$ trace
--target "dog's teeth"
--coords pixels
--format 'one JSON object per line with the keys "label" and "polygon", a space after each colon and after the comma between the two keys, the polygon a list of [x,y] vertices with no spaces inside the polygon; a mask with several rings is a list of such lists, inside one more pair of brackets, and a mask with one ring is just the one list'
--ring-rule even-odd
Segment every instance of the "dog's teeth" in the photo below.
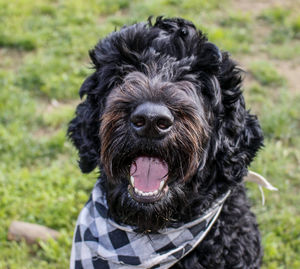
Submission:
{"label": "dog's teeth", "polygon": [[143,192],[139,190],[138,189],[138,194],[141,195],[143,195]]}
{"label": "dog's teeth", "polygon": [[156,190],[152,192],[144,192],[136,188],[134,188],[135,193],[139,194],[137,195],[146,196],[153,196],[158,194],[159,190]]}
{"label": "dog's teeth", "polygon": [[161,181],[160,185],[159,190],[163,190],[162,189],[165,183],[164,179],[163,181]]}
{"label": "dog's teeth", "polygon": [[132,175],[130,178],[131,184],[134,188],[134,177]]}

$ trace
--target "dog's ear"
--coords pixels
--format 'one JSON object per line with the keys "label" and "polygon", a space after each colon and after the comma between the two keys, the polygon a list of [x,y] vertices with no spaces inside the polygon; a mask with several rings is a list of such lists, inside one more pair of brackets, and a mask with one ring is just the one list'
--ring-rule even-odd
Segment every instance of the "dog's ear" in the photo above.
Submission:
{"label": "dog's ear", "polygon": [[220,178],[224,177],[228,181],[234,182],[241,181],[243,176],[247,175],[247,168],[255,156],[256,153],[263,144],[263,134],[256,116],[250,114],[245,108],[244,98],[240,89],[241,85],[241,71],[225,52],[224,54],[220,72],[218,79],[220,84],[221,97],[221,101],[219,114],[216,120],[216,125],[215,132],[216,138],[214,144],[215,159]]}
{"label": "dog's ear", "polygon": [[214,44],[210,42],[206,42],[203,44],[199,43],[199,48],[197,53],[198,55],[198,59],[201,59],[201,61],[197,61],[196,65],[196,69],[201,70],[205,70],[205,72],[211,74],[216,75],[219,73],[221,64],[222,62],[222,54],[218,47]]}
{"label": "dog's ear", "polygon": [[70,121],[67,133],[72,142],[78,150],[79,154],[79,165],[83,173],[89,173],[96,167],[99,162],[100,156],[100,141],[99,134],[100,118],[101,108],[99,100],[95,99],[100,97],[96,96],[90,93],[97,87],[98,81],[96,72],[86,79],[82,85],[79,92],[81,98],[85,95],[87,95],[86,99],[81,103],[77,106],[75,118]]}

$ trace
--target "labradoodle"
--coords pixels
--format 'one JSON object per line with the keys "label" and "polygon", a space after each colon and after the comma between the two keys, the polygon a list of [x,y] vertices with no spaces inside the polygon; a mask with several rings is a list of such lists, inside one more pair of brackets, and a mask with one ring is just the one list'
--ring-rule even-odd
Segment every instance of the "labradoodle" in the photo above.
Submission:
{"label": "labradoodle", "polygon": [[246,110],[241,88],[241,71],[229,55],[207,40],[206,36],[189,21],[179,18],[166,18],[158,17],[155,22],[139,23],[115,31],[99,42],[89,53],[95,70],[84,82],[79,93],[84,100],[78,105],[75,117],[69,124],[68,135],[79,152],[79,165],[83,173],[88,173],[98,167],[100,174],[89,200],[79,215],[75,231],[71,257],[71,268],[186,268],[190,269],[205,268],[260,268],[262,252],[260,235],[255,217],[251,212],[242,179],[247,173],[247,168],[263,143],[263,136],[257,118]]}

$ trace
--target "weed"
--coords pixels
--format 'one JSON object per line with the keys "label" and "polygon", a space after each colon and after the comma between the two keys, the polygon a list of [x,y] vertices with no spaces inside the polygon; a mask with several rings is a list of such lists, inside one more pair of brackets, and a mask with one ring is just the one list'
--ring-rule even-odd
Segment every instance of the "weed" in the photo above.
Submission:
{"label": "weed", "polygon": [[285,60],[290,60],[296,58],[300,56],[300,44],[291,42],[287,42],[283,44],[281,44],[271,45],[267,47],[266,52],[272,57],[276,59]]}
{"label": "weed", "polygon": [[295,39],[299,38],[300,28],[300,16],[291,16],[291,10],[286,9],[281,7],[273,7],[275,8],[268,9],[263,11],[259,18],[265,20],[270,26],[271,24],[272,29],[271,33],[267,40],[272,43],[279,43],[279,44],[290,41],[291,39]]}
{"label": "weed", "polygon": [[256,79],[263,85],[272,86],[270,85],[277,86],[282,86],[285,84],[285,80],[276,70],[272,64],[266,61],[254,61],[250,66],[250,70],[255,79]]}
{"label": "weed", "polygon": [[251,31],[246,30],[246,29],[235,27],[231,28],[225,28],[227,29],[219,28],[211,28],[209,32],[208,33],[208,38],[219,46],[225,50],[230,51],[235,53],[240,52],[249,52],[250,48],[250,45],[252,41]]}
{"label": "weed", "polygon": [[228,27],[238,27],[247,28],[251,25],[252,21],[251,17],[249,13],[230,13],[228,17],[222,18],[221,17],[220,24],[221,26]]}
{"label": "weed", "polygon": [[294,37],[299,39],[300,37],[300,16],[298,16],[291,21],[291,26],[294,36]]}
{"label": "weed", "polygon": [[264,20],[271,24],[275,23],[278,24],[284,24],[291,12],[290,10],[277,6],[278,7],[273,7],[269,9],[264,10],[260,16],[259,17],[259,18]]}

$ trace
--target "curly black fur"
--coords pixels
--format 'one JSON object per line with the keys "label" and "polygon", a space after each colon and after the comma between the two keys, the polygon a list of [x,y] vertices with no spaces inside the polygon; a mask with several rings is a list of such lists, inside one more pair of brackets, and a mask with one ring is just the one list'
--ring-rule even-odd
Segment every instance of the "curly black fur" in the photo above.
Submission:
{"label": "curly black fur", "polygon": [[[112,33],[97,44],[89,53],[96,71],[85,80],[80,90],[80,97],[86,96],[85,100],[77,107],[76,116],[69,124],[68,134],[79,152],[79,166],[84,173],[88,173],[98,166],[106,189],[111,217],[117,222],[138,226],[137,232],[154,232],[164,227],[188,221],[208,208],[215,199],[230,189],[232,193],[227,200],[217,221],[205,239],[196,249],[174,266],[174,268],[259,268],[262,255],[259,233],[254,215],[250,211],[242,180],[247,173],[247,168],[258,150],[262,145],[263,137],[257,118],[246,110],[241,90],[241,71],[226,52],[222,52],[188,21],[179,18],[169,19],[158,17],[155,23],[139,23]],[[169,192],[160,200],[154,203],[141,203],[131,198],[127,190],[129,166],[134,158],[143,155],[163,157],[169,165]],[[131,130],[129,123],[129,116],[138,105],[146,101],[162,103],[168,107],[175,117],[175,123],[171,133],[162,140],[139,139]]]}

